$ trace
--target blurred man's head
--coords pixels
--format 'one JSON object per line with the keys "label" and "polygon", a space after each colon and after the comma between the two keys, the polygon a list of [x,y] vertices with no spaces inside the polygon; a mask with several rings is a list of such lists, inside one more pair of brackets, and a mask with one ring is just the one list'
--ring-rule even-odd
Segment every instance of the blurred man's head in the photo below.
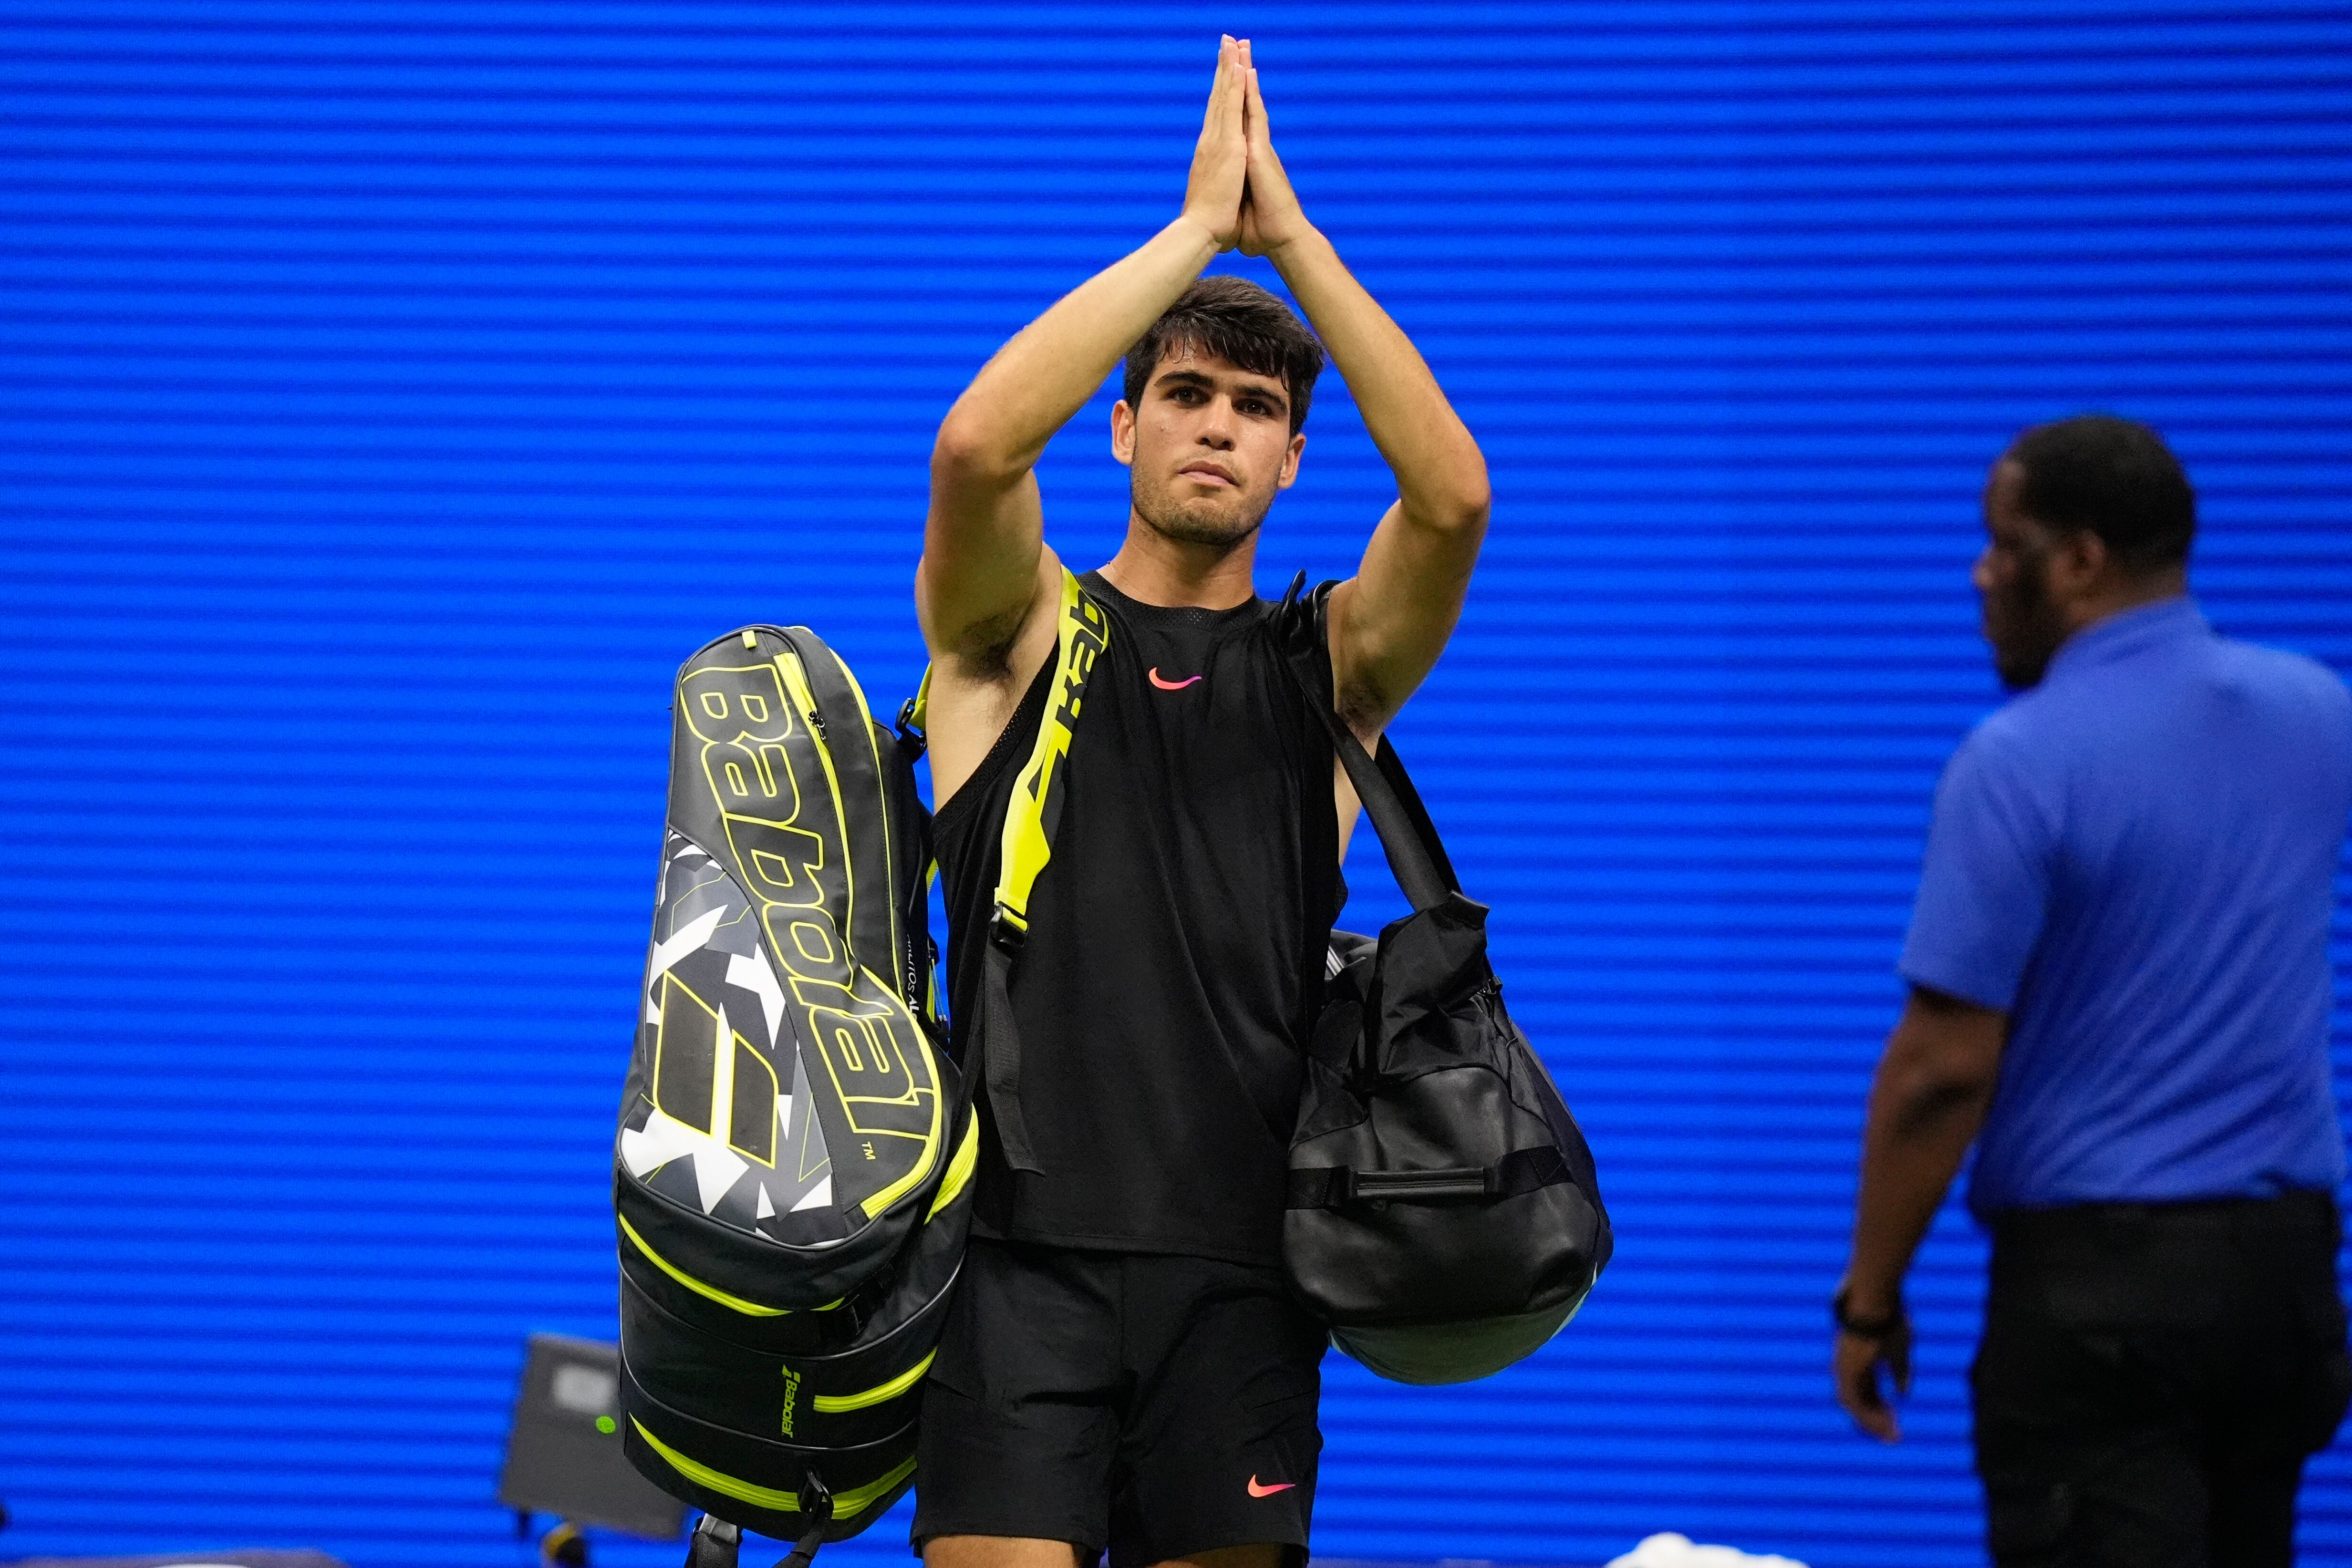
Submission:
{"label": "blurred man's head", "polygon": [[2094,413],[2040,425],[2021,434],[1992,468],[1983,497],[1987,543],[1974,566],[1973,580],[1981,600],[1982,627],[2002,681],[2015,690],[2037,684],[2060,645],[2075,631],[2116,611],[2182,591],[2194,527],[2194,495],[2179,462],[2153,429],[2121,418]]}
{"label": "blurred man's head", "polygon": [[1277,492],[1294,481],[1305,439],[1300,433],[1323,359],[1322,348],[1304,323],[1272,293],[1238,277],[1216,276],[1199,279],[1158,319],[1125,358],[1124,396],[1112,413],[1114,454],[1131,469],[1130,490],[1135,514],[1164,537],[1189,543],[1233,546],[1256,531]]}

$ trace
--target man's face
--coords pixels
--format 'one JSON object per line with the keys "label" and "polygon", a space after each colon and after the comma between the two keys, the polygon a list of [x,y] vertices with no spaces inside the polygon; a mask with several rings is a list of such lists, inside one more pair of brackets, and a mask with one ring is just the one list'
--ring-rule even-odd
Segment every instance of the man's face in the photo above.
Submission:
{"label": "man's face", "polygon": [[1980,598],[1981,632],[1991,647],[1997,672],[2009,689],[2022,690],[2038,683],[2070,628],[2052,591],[2051,570],[2057,539],[2048,528],[2023,513],[2020,504],[2025,476],[2020,465],[2005,459],[1994,465],[1984,494],[1983,509],[1988,539],[1972,570],[1972,580]]}
{"label": "man's face", "polygon": [[1118,403],[1113,413],[1113,452],[1131,471],[1131,497],[1136,514],[1162,536],[1183,542],[1231,547],[1256,531],[1277,492],[1295,481],[1305,436],[1291,434],[1288,399],[1280,379],[1247,371],[1179,345],[1156,365],[1136,408]]}

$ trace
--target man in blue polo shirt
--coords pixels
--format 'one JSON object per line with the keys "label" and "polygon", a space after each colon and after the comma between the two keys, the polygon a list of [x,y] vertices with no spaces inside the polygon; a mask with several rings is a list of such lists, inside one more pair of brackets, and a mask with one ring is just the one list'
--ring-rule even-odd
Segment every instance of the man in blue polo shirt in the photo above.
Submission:
{"label": "man in blue polo shirt", "polygon": [[2185,474],[2152,430],[2094,415],[2031,429],[1994,465],[1984,498],[1988,542],[1974,569],[1985,633],[2013,700],[1977,726],[1943,774],[1902,970],[1912,995],[1887,1043],[1870,1096],[1853,1256],[1836,1300],[1838,1395],[1858,1425],[1888,1442],[1898,1435],[1880,1370],[1907,1388],[1908,1331],[1900,1290],[1915,1248],[1972,1142],[1970,1207],[1994,1237],[1986,1329],[1971,1379],[1992,1557],[2004,1568],[2287,1568],[2304,1459],[2329,1441],[2352,1396],[2334,1195],[2347,1170],[2327,1056],[2334,880],[2352,810],[2352,695],[2319,664],[2215,635],[2186,592],[2194,500]]}

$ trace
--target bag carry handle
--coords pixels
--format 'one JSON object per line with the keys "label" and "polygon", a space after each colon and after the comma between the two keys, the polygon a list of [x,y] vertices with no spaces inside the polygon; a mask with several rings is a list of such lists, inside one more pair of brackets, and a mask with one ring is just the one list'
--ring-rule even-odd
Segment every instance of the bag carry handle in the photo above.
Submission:
{"label": "bag carry handle", "polygon": [[[1416,913],[1435,908],[1460,893],[1459,883],[1433,824],[1392,745],[1383,734],[1377,757],[1367,752],[1358,737],[1334,709],[1334,696],[1323,692],[1312,651],[1299,648],[1293,640],[1285,661],[1306,697],[1308,708],[1320,719],[1380,840],[1393,877]],[[1328,647],[1328,591],[1317,591],[1311,622],[1317,643]],[[1298,572],[1284,600],[1286,607],[1296,602],[1305,585],[1306,572]]]}
{"label": "bag carry handle", "polygon": [[1287,1176],[1286,1208],[1334,1208],[1366,1201],[1436,1201],[1512,1197],[1571,1179],[1563,1155],[1556,1145],[1549,1144],[1515,1150],[1488,1166],[1362,1170],[1349,1166],[1294,1168]]}

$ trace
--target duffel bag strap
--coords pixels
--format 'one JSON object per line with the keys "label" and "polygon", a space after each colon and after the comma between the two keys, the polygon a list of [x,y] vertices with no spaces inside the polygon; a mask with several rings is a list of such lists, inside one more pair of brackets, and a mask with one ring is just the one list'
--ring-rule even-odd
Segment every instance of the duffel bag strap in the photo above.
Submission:
{"label": "duffel bag strap", "polygon": [[1288,1173],[1286,1208],[1335,1208],[1357,1202],[1401,1200],[1412,1201],[1510,1197],[1569,1180],[1566,1164],[1557,1145],[1545,1145],[1514,1151],[1488,1166],[1411,1170],[1360,1170],[1351,1166],[1296,1167]]}
{"label": "duffel bag strap", "polygon": [[[1325,690],[1316,649],[1328,649],[1328,591],[1318,590],[1314,598],[1311,646],[1291,638],[1285,661],[1312,711],[1328,732],[1338,756],[1381,843],[1391,873],[1415,912],[1434,908],[1461,889],[1433,824],[1392,745],[1382,736],[1377,757],[1367,752],[1358,737],[1335,710],[1333,695]],[[1304,571],[1298,573],[1284,601],[1294,603],[1305,583]]]}

